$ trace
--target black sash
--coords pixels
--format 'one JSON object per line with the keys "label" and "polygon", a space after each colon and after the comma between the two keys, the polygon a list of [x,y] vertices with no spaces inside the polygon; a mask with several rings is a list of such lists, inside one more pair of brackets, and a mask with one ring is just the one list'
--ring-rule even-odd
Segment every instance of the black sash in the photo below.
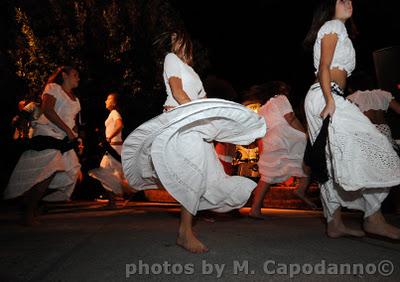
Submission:
{"label": "black sash", "polygon": [[[318,183],[322,184],[326,182],[329,178],[327,166],[326,153],[326,147],[328,136],[328,129],[330,118],[328,115],[324,120],[320,131],[317,136],[313,145],[312,146],[308,137],[305,153],[303,160],[305,164],[311,168],[312,172],[312,176]],[[331,86],[331,93],[340,96],[344,98],[344,93],[342,89],[334,82]],[[314,87],[313,90],[321,86],[318,83],[318,86]]]}
{"label": "black sash", "polygon": [[101,145],[105,151],[115,159],[120,162],[121,162],[121,156],[107,141],[103,141],[101,144]]}
{"label": "black sash", "polygon": [[58,150],[62,153],[64,153],[70,150],[74,149],[78,146],[78,142],[77,139],[71,140],[69,140],[67,136],[63,139],[58,139],[50,136],[46,136],[38,135],[39,136],[35,136],[30,139],[26,140],[24,147],[25,150],[30,150],[41,151],[47,149],[54,149]]}

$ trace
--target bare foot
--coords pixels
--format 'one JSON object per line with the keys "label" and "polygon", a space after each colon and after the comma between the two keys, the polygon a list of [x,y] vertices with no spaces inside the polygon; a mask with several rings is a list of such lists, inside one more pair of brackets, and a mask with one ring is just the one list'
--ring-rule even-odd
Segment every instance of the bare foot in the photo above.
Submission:
{"label": "bare foot", "polygon": [[366,220],[363,225],[364,230],[368,233],[385,237],[396,240],[400,240],[400,229],[394,226],[389,224],[385,221],[381,222],[370,222]]}
{"label": "bare foot", "polygon": [[187,232],[184,234],[179,234],[176,241],[176,244],[182,247],[188,251],[194,253],[204,253],[208,251],[208,249],[203,243],[198,240],[192,232]]}
{"label": "bare foot", "polygon": [[327,233],[328,237],[333,238],[338,238],[346,236],[362,237],[365,236],[365,233],[361,230],[354,229],[346,227],[344,224],[334,224],[333,222],[329,222],[327,228]]}
{"label": "bare foot", "polygon": [[256,213],[250,212],[248,215],[249,218],[257,220],[265,220],[268,218],[260,213]]}
{"label": "bare foot", "polygon": [[314,203],[307,197],[303,194],[301,193],[297,190],[294,191],[294,192],[296,196],[300,198],[302,200],[313,209],[317,209],[317,205]]}

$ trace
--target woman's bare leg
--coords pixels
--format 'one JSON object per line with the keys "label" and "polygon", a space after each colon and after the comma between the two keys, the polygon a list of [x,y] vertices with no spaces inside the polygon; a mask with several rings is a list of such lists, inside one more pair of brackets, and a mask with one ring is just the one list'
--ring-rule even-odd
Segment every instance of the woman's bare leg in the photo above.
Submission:
{"label": "woman's bare leg", "polygon": [[256,188],[254,193],[255,193],[251,209],[249,213],[250,217],[263,219],[261,212],[261,210],[266,193],[268,192],[270,188],[270,184],[265,182],[261,180],[259,180],[259,181]]}
{"label": "woman's bare leg", "polygon": [[332,220],[328,222],[327,227],[327,235],[332,238],[337,238],[345,236],[350,236],[361,237],[365,236],[365,233],[361,230],[354,229],[346,227],[343,222],[342,220],[341,213],[341,209],[339,208],[334,212]]}
{"label": "woman's bare leg", "polygon": [[203,253],[208,251],[208,249],[203,243],[198,240],[193,232],[192,228],[192,224],[193,216],[187,209],[182,206],[181,209],[181,215],[179,228],[178,235],[176,243],[180,246],[189,251],[193,253]]}
{"label": "woman's bare leg", "polygon": [[23,214],[22,223],[27,226],[31,226],[35,225],[38,221],[35,221],[35,216],[39,201],[41,200],[44,194],[50,183],[54,177],[54,175],[53,175],[41,182],[33,186],[30,190],[25,193],[25,199],[26,203]]}
{"label": "woman's bare leg", "polygon": [[378,211],[371,215],[366,218],[364,222],[363,227],[366,232],[386,237],[393,239],[398,240],[400,239],[400,229],[394,226],[387,223],[383,215],[379,209]]}
{"label": "woman's bare leg", "polygon": [[309,182],[309,177],[300,177],[298,178],[299,184],[298,189],[293,192],[308,205],[313,209],[315,209],[317,208],[316,204],[311,201],[305,194],[306,194],[306,190],[308,187],[310,180]]}

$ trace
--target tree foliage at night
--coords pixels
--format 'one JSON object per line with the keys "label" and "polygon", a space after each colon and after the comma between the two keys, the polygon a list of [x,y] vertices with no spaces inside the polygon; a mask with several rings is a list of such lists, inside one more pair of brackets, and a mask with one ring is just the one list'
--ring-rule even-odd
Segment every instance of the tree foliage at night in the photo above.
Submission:
{"label": "tree foliage at night", "polygon": [[[166,50],[161,46],[153,43],[159,35],[171,30],[185,28],[180,16],[168,0],[127,0],[123,1],[113,0],[106,1],[80,0],[71,1],[57,0],[41,1],[39,6],[37,1],[30,0],[26,1],[15,1],[13,8],[15,28],[14,38],[15,43],[10,45],[9,54],[14,65],[16,75],[25,83],[31,94],[40,94],[46,80],[50,73],[59,65],[72,65],[77,66],[81,74],[81,83],[80,92],[84,92],[85,98],[98,103],[103,103],[103,96],[108,91],[119,91],[133,104],[140,103],[143,112],[156,112],[160,110],[160,104],[165,99],[164,86],[162,79],[162,63]],[[205,51],[200,50],[204,58]]]}

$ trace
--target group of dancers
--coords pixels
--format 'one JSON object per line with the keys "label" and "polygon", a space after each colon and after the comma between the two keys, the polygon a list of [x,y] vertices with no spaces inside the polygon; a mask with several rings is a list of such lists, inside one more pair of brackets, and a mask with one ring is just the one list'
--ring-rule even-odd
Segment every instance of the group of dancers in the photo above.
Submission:
{"label": "group of dancers", "polygon": [[[91,171],[90,175],[102,181],[104,187],[115,194],[163,187],[182,205],[177,240],[178,245],[193,253],[202,253],[208,250],[192,230],[192,220],[198,211],[211,209],[220,213],[243,207],[255,188],[255,197],[249,216],[260,217],[263,198],[271,184],[284,181],[291,176],[299,176],[301,189],[297,192],[303,197],[308,181],[309,172],[302,163],[308,137],[311,142],[311,161],[320,162],[313,165],[325,167],[326,178],[320,181],[321,200],[327,223],[327,236],[334,238],[348,235],[364,236],[368,233],[400,240],[400,229],[386,222],[380,210],[382,201],[387,197],[390,188],[400,184],[400,160],[387,136],[380,132],[363,112],[376,111],[371,120],[382,124],[381,112],[390,107],[399,112],[399,104],[385,93],[386,100],[381,103],[372,102],[373,106],[380,104],[379,108],[358,108],[366,95],[357,93],[352,97],[353,103],[343,96],[347,79],[355,69],[355,52],[345,26],[346,21],[352,17],[352,0],[320,0],[315,12],[311,28],[304,42],[313,49],[316,80],[307,93],[305,101],[308,134],[296,117],[286,96],[288,91],[285,84],[266,85],[258,87],[258,91],[265,94],[264,104],[258,114],[237,103],[219,99],[207,99],[201,80],[192,67],[193,58],[192,44],[186,32],[178,31],[171,32],[166,39],[168,53],[165,58],[163,74],[167,95],[163,113],[139,126],[122,142],[121,135],[122,119],[118,112],[117,95],[109,94],[105,106],[111,112],[106,122],[106,135],[108,144],[112,147],[102,161],[99,169]],[[49,79],[42,96],[42,115],[33,123],[32,148],[24,152],[15,168],[5,191],[5,198],[11,198],[24,195],[26,199],[25,223],[32,224],[35,220],[35,210],[39,200],[61,200],[69,197],[77,179],[80,166],[72,145],[77,136],[75,118],[80,109],[79,101],[72,92],[79,84],[79,73],[72,67],[62,67]],[[234,144],[247,145],[258,139],[262,149],[259,162],[261,178],[257,184],[248,178],[227,175],[214,149],[214,141]],[[350,228],[343,223],[341,215],[342,206],[364,212],[363,230]],[[43,136],[48,137],[45,141],[45,146],[39,149],[33,144],[43,142]],[[110,173],[114,178],[104,177]],[[275,91],[267,90],[273,86]]]}

